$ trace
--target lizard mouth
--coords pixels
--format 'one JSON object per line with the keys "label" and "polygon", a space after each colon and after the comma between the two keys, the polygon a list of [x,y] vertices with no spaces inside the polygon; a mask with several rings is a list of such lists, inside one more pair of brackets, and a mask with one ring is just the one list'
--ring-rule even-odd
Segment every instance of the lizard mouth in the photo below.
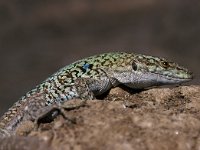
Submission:
{"label": "lizard mouth", "polygon": [[184,77],[176,76],[171,76],[167,75],[169,76],[165,75],[156,73],[154,74],[157,74],[158,78],[157,76],[157,79],[163,81],[161,80],[168,82],[166,81],[171,82],[177,82],[177,83],[181,82],[185,82],[189,81],[193,79],[193,75],[190,73],[189,73],[185,76]]}

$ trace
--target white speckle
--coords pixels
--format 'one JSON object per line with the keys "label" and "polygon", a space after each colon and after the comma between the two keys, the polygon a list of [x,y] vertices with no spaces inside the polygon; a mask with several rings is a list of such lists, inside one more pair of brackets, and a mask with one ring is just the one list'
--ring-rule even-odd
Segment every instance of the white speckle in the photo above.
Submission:
{"label": "white speckle", "polygon": [[74,92],[69,91],[69,95],[74,95]]}
{"label": "white speckle", "polygon": [[177,131],[175,131],[175,134],[178,135],[180,133]]}
{"label": "white speckle", "polygon": [[25,108],[25,110],[28,110],[29,109],[27,105]]}
{"label": "white speckle", "polygon": [[123,108],[126,108],[126,106],[127,105],[123,104]]}
{"label": "white speckle", "polygon": [[21,116],[18,115],[17,118],[19,121],[21,118]]}

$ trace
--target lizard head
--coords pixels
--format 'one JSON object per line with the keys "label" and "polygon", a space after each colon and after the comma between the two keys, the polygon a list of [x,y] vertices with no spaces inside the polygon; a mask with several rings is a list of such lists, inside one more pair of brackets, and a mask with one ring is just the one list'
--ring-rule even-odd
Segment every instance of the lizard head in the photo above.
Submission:
{"label": "lizard head", "polygon": [[153,86],[157,86],[173,84],[177,84],[189,81],[193,78],[191,73],[186,69],[173,62],[167,60],[163,58],[160,58],[151,56],[132,54],[125,53],[121,53],[122,57],[119,56],[119,61],[113,72],[111,76],[118,80],[121,83],[132,88],[145,88]]}

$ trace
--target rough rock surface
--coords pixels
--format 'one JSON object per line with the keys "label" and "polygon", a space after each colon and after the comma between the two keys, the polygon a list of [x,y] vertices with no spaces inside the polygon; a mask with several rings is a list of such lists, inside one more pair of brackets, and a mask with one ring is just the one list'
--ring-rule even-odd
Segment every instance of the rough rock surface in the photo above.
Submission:
{"label": "rough rock surface", "polygon": [[[125,149],[128,150],[166,150],[170,149],[183,150],[195,150],[200,149],[200,86],[191,86],[182,86],[171,88],[156,88],[148,90],[135,92],[124,88],[116,88],[111,90],[108,94],[104,96],[103,100],[88,100],[85,106],[79,108],[74,110],[66,111],[64,114],[74,121],[65,120],[60,114],[53,122],[40,124],[38,131],[31,131],[28,135],[24,129],[29,128],[29,124],[23,126],[24,130],[19,130],[19,134],[27,136],[11,137],[0,141],[0,149],[15,149],[19,150],[32,149],[50,149],[54,150],[73,149],[77,150],[81,149],[85,150],[96,149],[103,149],[108,150],[112,149],[121,150]],[[76,104],[79,100],[72,100],[71,102]]]}

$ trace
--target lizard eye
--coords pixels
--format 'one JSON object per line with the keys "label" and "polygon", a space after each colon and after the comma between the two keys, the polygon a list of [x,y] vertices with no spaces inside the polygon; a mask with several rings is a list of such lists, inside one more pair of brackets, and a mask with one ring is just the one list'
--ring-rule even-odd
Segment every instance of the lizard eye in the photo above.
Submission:
{"label": "lizard eye", "polygon": [[165,68],[169,67],[169,63],[167,62],[162,62],[162,66]]}
{"label": "lizard eye", "polygon": [[136,63],[134,62],[133,61],[132,66],[132,67],[135,72],[138,68]]}

